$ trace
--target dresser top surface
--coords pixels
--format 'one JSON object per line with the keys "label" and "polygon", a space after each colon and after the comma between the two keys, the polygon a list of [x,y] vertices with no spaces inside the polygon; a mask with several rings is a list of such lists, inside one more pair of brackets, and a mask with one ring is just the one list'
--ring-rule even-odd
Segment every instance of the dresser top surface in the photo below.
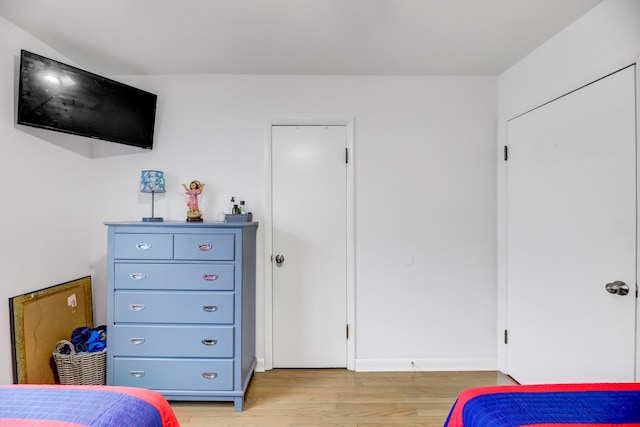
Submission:
{"label": "dresser top surface", "polygon": [[104,224],[108,226],[125,226],[148,227],[174,227],[195,229],[200,228],[236,228],[240,227],[245,228],[257,227],[259,222],[197,222],[175,221],[150,222],[136,221],[121,221],[119,222],[105,222]]}

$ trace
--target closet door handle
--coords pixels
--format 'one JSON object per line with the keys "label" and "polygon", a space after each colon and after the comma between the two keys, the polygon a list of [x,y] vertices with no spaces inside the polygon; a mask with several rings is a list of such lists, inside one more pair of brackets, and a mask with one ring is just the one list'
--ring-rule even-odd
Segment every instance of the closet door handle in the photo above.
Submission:
{"label": "closet door handle", "polygon": [[212,346],[216,345],[218,341],[214,339],[204,339],[201,341],[203,345],[208,346]]}
{"label": "closet door handle", "polygon": [[133,311],[141,311],[145,309],[146,307],[146,305],[145,304],[135,303],[134,304],[130,304],[130,309]]}
{"label": "closet door handle", "polygon": [[141,378],[145,376],[145,371],[130,371],[130,375],[135,378]]}
{"label": "closet door handle", "polygon": [[197,244],[197,246],[198,250],[203,251],[208,251],[212,249],[212,244],[199,243],[201,244]]}
{"label": "closet door handle", "polygon": [[129,340],[130,343],[135,345],[139,345],[144,343],[145,342],[145,338],[130,337]]}
{"label": "closet door handle", "polygon": [[201,307],[203,308],[202,309],[207,312],[215,312],[218,310],[218,306],[206,305]]}
{"label": "closet door handle", "polygon": [[216,274],[204,274],[203,277],[204,280],[207,281],[213,281],[217,280],[219,276]]}
{"label": "closet door handle", "polygon": [[151,249],[152,246],[151,243],[136,243],[135,246],[137,250],[147,250]]}
{"label": "closet door handle", "polygon": [[202,375],[203,378],[208,379],[213,379],[217,378],[218,374],[214,372],[203,372]]}
{"label": "closet door handle", "polygon": [[132,280],[141,280],[145,278],[146,276],[146,274],[144,273],[130,273],[130,275],[129,275]]}

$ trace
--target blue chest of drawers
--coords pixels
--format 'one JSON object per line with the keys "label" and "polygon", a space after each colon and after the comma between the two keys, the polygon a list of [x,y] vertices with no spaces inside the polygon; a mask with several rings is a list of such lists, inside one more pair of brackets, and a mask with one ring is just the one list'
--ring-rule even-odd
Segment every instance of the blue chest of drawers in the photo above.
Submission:
{"label": "blue chest of drawers", "polygon": [[255,251],[257,223],[167,223],[118,222],[108,224],[108,323],[107,384],[155,389],[169,400],[218,401],[234,401],[236,411],[242,411],[246,389],[255,369]]}

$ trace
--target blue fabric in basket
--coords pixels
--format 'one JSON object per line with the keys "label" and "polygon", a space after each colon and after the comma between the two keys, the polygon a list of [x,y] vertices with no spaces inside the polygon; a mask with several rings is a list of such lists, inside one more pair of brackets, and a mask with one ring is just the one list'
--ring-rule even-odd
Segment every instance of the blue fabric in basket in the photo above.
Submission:
{"label": "blue fabric in basket", "polygon": [[[90,328],[85,326],[76,328],[72,333],[69,341],[73,344],[76,353],[97,352],[103,351],[106,347],[107,342],[106,339],[106,326],[102,325],[95,328]],[[64,345],[59,351],[63,354],[70,354],[71,350],[68,345]]]}

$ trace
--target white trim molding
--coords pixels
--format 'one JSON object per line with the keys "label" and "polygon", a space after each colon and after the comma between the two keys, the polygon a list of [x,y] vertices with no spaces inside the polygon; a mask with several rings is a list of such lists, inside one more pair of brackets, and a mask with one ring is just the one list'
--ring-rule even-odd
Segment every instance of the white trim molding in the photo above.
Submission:
{"label": "white trim molding", "polygon": [[448,358],[446,359],[356,359],[355,364],[355,372],[389,372],[393,371],[402,372],[421,371],[425,372],[430,371],[493,371],[497,370],[497,358]]}

